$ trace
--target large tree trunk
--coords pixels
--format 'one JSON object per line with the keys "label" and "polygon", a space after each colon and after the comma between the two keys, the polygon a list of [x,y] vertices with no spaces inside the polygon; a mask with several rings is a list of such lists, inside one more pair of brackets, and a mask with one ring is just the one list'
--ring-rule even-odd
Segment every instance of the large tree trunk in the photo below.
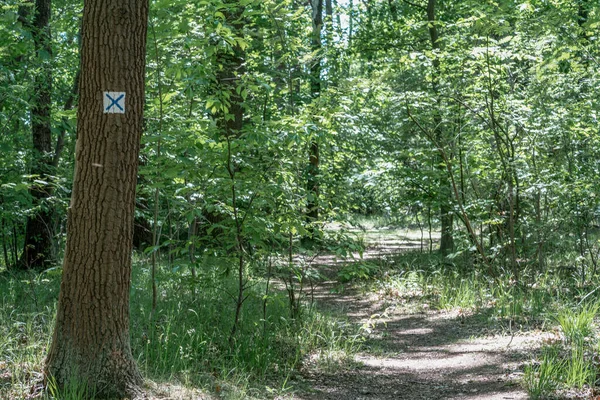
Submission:
{"label": "large tree trunk", "polygon": [[[312,14],[312,31],[311,48],[315,56],[312,62],[310,73],[310,82],[311,98],[318,99],[321,93],[321,83],[322,39],[321,39],[323,24],[323,0],[311,0]],[[309,153],[309,162],[307,184],[308,193],[307,208],[307,219],[309,223],[315,222],[319,217],[319,206],[318,202],[319,192],[319,183],[318,178],[320,162],[319,149],[319,144],[316,135],[311,138]],[[311,226],[308,231],[312,231]]]}
{"label": "large tree trunk", "polygon": [[[99,397],[121,398],[137,393],[142,380],[131,353],[129,331],[129,300],[133,222],[135,202],[135,192],[144,100],[145,51],[148,10],[148,0],[86,0],[83,16],[81,74],[79,89],[78,134],[76,149],[76,164],[72,196],[68,213],[67,242],[55,329],[44,369],[45,378],[61,386],[73,381],[79,381],[94,389]],[[106,113],[105,92],[124,92],[127,96],[119,102],[125,113]],[[108,107],[116,112],[117,105]]]}
{"label": "large tree trunk", "polygon": [[[23,252],[17,265],[18,269],[44,269],[53,259],[52,241],[53,237],[52,220],[52,212],[45,201],[51,195],[51,187],[46,183],[49,178],[52,163],[51,120],[52,70],[50,60],[52,51],[51,46],[50,21],[51,13],[51,0],[36,0],[32,24],[29,25],[32,35],[37,58],[40,68],[39,72],[35,74],[33,103],[31,110],[31,118],[33,149],[31,171],[37,181],[31,187],[30,192],[36,212],[27,218]],[[28,19],[22,15],[24,21]]]}

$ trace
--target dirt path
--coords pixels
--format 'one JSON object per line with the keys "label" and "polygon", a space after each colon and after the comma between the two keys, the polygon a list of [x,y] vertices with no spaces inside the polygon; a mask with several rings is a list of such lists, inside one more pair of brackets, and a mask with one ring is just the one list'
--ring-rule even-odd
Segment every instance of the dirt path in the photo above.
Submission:
{"label": "dirt path", "polygon": [[520,335],[512,337],[489,334],[476,316],[463,316],[457,313],[431,311],[412,314],[405,309],[390,307],[385,310],[379,308],[381,301],[376,298],[355,293],[333,294],[326,290],[333,282],[328,282],[317,290],[317,298],[322,307],[342,309],[356,323],[373,323],[371,316],[385,312],[385,318],[378,318],[363,351],[356,356],[357,368],[335,373],[307,372],[305,378],[311,389],[299,395],[297,399],[357,399],[462,399],[477,400],[526,399],[527,395],[518,385],[522,364],[530,358],[530,351],[539,345],[539,336]]}
{"label": "dirt path", "polygon": [[543,336],[538,333],[530,333],[514,335],[494,333],[483,315],[464,315],[459,312],[434,311],[417,307],[413,304],[395,305],[372,293],[367,294],[354,290],[348,290],[340,294],[334,290],[339,284],[334,280],[321,283],[316,289],[315,298],[320,308],[347,315],[351,322],[358,324],[368,324],[373,328],[361,352],[356,357],[357,367],[331,373],[320,371],[309,367],[304,374],[306,389],[293,397],[302,400],[337,400],[406,399],[417,400],[458,399],[481,400],[528,399],[527,394],[519,385],[524,363],[531,359],[531,351],[539,346]]}

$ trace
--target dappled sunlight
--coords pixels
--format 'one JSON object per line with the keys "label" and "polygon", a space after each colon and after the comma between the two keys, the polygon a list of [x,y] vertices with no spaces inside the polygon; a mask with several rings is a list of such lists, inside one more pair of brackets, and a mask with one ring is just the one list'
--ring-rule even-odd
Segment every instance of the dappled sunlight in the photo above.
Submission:
{"label": "dappled sunlight", "polygon": [[[422,299],[424,293],[415,293],[413,302],[405,303],[401,296],[396,301],[374,293],[362,291],[350,285],[341,285],[333,280],[318,283],[313,296],[319,307],[344,314],[356,324],[362,326],[367,338],[362,350],[354,359],[361,366],[333,376],[319,375],[307,372],[305,378],[318,391],[313,394],[303,393],[297,399],[311,400],[356,398],[375,399],[419,399],[428,400],[441,398],[482,400],[489,399],[511,399],[520,400],[528,397],[524,391],[516,388],[523,373],[522,368],[546,337],[538,331],[515,332],[512,336],[509,331],[499,332],[488,328],[488,321],[493,310],[489,308],[467,308],[455,307],[448,310],[433,310]],[[337,263],[326,271],[330,275],[343,266]]]}
{"label": "dappled sunlight", "polygon": [[600,75],[600,0],[156,0],[0,0],[0,400],[90,400],[94,397],[139,400],[520,400],[526,398],[600,398]]}
{"label": "dappled sunlight", "polygon": [[147,397],[148,400],[188,400],[192,399],[197,400],[214,400],[219,398],[219,396],[212,395],[197,389],[191,388],[177,382],[160,382],[147,381],[145,384],[148,390]]}
{"label": "dappled sunlight", "polygon": [[447,353],[445,354],[437,352],[418,352],[410,354],[410,358],[397,358],[375,359],[368,357],[364,358],[358,357],[358,360],[369,366],[390,369],[399,369],[419,372],[426,371],[438,371],[443,370],[442,374],[447,374],[453,371],[457,371],[464,370],[469,368],[487,365],[494,365],[496,360],[487,358],[478,358],[472,353]]}
{"label": "dappled sunlight", "polygon": [[474,389],[470,391],[466,391],[466,393],[459,393],[456,397],[452,397],[447,400],[524,400],[530,398],[524,392],[520,390],[506,391],[501,391],[489,393],[480,393],[479,390]]}

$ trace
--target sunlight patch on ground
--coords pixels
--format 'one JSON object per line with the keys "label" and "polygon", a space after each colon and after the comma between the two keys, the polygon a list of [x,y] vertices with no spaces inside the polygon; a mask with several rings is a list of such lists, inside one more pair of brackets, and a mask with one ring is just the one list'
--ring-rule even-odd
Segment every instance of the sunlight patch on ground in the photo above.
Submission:
{"label": "sunlight patch on ground", "polygon": [[483,366],[495,364],[495,360],[488,358],[477,358],[471,353],[467,353],[447,354],[444,358],[439,354],[428,352],[417,352],[411,354],[409,359],[388,358],[386,359],[378,359],[363,357],[358,357],[358,360],[364,364],[372,367],[414,371],[429,371],[440,370],[440,374],[454,372],[458,370],[470,369]]}
{"label": "sunlight patch on ground", "polygon": [[412,329],[408,329],[402,330],[401,335],[425,335],[433,333],[435,331],[431,328],[416,328]]}
{"label": "sunlight patch on ground", "polygon": [[514,347],[522,349],[538,347],[542,337],[533,337],[529,336],[515,336],[511,338],[510,336],[497,336],[486,338],[480,338],[473,342],[470,342],[466,340],[461,341],[458,343],[447,346],[446,349],[452,352],[454,351],[469,352],[488,352],[509,351],[511,347]]}
{"label": "sunlight patch on ground", "polygon": [[473,392],[467,393],[459,393],[456,397],[452,397],[448,400],[522,400],[529,399],[527,395],[521,391],[502,392],[488,393],[480,393],[477,391]]}
{"label": "sunlight patch on ground", "polygon": [[163,383],[147,382],[148,392],[148,400],[214,400],[216,397],[203,393],[197,389],[191,389],[176,383]]}

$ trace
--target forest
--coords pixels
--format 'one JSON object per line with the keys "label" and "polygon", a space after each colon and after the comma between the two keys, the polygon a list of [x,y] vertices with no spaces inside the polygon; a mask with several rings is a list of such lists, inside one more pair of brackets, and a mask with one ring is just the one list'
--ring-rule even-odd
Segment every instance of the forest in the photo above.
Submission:
{"label": "forest", "polygon": [[0,0],[0,399],[82,400],[87,399],[389,399],[597,399],[600,389],[600,2],[585,0]]}

